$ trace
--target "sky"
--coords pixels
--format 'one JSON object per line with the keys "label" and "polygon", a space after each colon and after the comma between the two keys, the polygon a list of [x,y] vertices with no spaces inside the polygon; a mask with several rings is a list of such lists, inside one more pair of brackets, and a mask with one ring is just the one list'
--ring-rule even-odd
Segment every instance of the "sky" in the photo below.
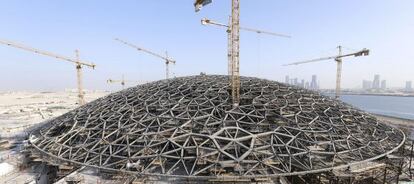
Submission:
{"label": "sky", "polygon": [[[124,75],[127,80],[146,82],[165,78],[165,65],[162,60],[116,42],[113,38],[119,38],[158,53],[167,53],[178,62],[170,68],[173,77],[196,75],[202,72],[209,74],[227,74],[227,41],[225,29],[218,27],[201,25],[200,20],[205,17],[219,22],[226,23],[231,12],[229,0],[215,0],[199,12],[194,12],[193,0],[126,0],[120,1],[98,0],[69,0],[63,1],[41,0],[32,1],[20,0],[1,0],[0,13],[0,39],[20,43],[31,47],[74,58],[74,50],[79,49],[81,59],[98,65],[95,69],[83,68],[85,89],[112,90],[121,89],[119,85],[106,83],[106,79],[119,79]],[[368,0],[364,1],[356,0],[301,0],[284,1],[278,0],[240,0],[240,25],[290,35],[290,39],[240,31],[240,68],[242,76],[253,76],[272,80],[283,81],[286,75],[303,79],[310,80],[313,74],[317,75],[321,88],[335,88],[336,65],[333,59],[310,64],[286,67],[282,64],[304,60],[336,55],[338,45],[344,46],[344,54],[368,47],[371,51],[368,57],[345,58],[343,63],[342,88],[360,88],[363,80],[373,80],[375,74],[380,74],[389,87],[403,87],[408,80],[414,80],[414,10],[414,0]],[[76,88],[76,70],[72,63],[36,54],[4,45],[0,45],[0,91],[28,90],[41,91],[49,91]]]}

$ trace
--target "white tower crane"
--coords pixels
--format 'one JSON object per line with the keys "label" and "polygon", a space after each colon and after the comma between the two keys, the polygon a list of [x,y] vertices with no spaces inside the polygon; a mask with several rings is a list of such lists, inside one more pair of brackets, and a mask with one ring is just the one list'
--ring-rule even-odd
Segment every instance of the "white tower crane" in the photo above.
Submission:
{"label": "white tower crane", "polygon": [[356,57],[361,56],[365,56],[369,55],[369,50],[365,48],[357,52],[346,54],[342,54],[342,48],[343,47],[339,46],[337,47],[339,52],[337,56],[333,56],[320,58],[316,59],[309,60],[298,62],[291,63],[289,64],[285,64],[284,66],[296,65],[314,62],[325,60],[329,60],[334,59],[335,62],[336,60],[337,65],[336,84],[336,86],[335,97],[338,98],[340,97],[340,92],[341,88],[340,85],[341,81],[342,65],[342,58],[352,56]]}
{"label": "white tower crane", "polygon": [[169,57],[167,52],[166,51],[165,56],[163,56],[159,54],[153,52],[143,48],[127,42],[117,38],[115,38],[115,40],[120,42],[126,45],[136,49],[139,51],[142,51],[149,54],[162,59],[165,61],[166,67],[166,79],[170,78],[169,77],[169,65],[170,63],[174,64],[177,62]]}
{"label": "white tower crane", "polygon": [[20,44],[5,40],[0,40],[0,44],[4,44],[5,45],[35,53],[46,56],[52,57],[61,60],[67,61],[75,64],[77,72],[77,82],[78,92],[79,104],[81,105],[85,104],[83,89],[82,80],[82,66],[86,66],[91,68],[94,69],[96,65],[92,63],[84,62],[86,61],[81,61],[79,57],[79,51],[75,49],[76,59],[71,59],[71,58],[59,55],[46,51],[44,51]]}

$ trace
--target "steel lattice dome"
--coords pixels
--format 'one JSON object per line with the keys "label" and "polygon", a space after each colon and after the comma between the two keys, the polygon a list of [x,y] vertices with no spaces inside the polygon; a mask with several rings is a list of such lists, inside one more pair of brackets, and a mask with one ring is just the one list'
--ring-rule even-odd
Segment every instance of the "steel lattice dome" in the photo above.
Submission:
{"label": "steel lattice dome", "polygon": [[39,151],[51,157],[67,162],[94,167],[116,172],[122,172],[140,175],[206,178],[238,177],[243,178],[251,178],[261,176],[272,177],[314,173],[347,167],[351,165],[381,158],[399,148],[405,140],[405,135],[400,130],[380,122],[374,117],[340,101],[300,88],[272,81],[241,76],[241,102],[239,108],[232,107],[228,76],[208,75],[199,75],[158,81],[130,88],[96,100],[52,120],[39,130],[32,133],[30,142]]}

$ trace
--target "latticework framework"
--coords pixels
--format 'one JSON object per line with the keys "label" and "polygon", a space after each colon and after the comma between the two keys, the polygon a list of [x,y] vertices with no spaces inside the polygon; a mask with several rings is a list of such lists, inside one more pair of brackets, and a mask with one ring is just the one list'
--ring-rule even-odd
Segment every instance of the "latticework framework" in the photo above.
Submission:
{"label": "latticework framework", "polygon": [[233,108],[231,98],[231,89],[228,85],[228,76],[212,76],[200,75],[153,82],[124,90],[96,100],[55,119],[46,126],[32,135],[31,142],[36,149],[52,157],[77,164],[140,175],[209,178],[238,177],[236,178],[272,177],[322,172],[380,158],[396,150],[405,140],[405,136],[400,130],[379,122],[372,116],[341,102],[314,92],[272,81],[245,77],[241,77],[241,87],[240,106]]}

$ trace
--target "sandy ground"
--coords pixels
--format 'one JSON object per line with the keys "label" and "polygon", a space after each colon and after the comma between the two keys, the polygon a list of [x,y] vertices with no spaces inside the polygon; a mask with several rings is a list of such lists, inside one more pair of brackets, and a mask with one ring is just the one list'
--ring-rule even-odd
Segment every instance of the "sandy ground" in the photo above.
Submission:
{"label": "sandy ground", "polygon": [[[78,103],[78,99],[76,91],[68,90],[69,91],[51,92],[26,92],[22,91],[16,92],[0,92],[0,136],[4,138],[22,135],[26,135],[28,128],[35,125],[39,125],[47,120],[65,113],[79,106]],[[27,168],[23,171],[18,169],[19,162],[15,159],[19,159],[21,155],[13,149],[0,151],[0,163],[6,162],[15,166],[15,170],[3,176],[0,176],[0,183],[25,183],[33,180],[37,174],[33,168]],[[110,92],[104,91],[85,91],[85,100],[89,102],[100,97],[106,96]]]}
{"label": "sandy ground", "polygon": [[398,118],[389,116],[374,114],[377,118],[378,119],[394,125],[407,127],[410,128],[414,128],[414,120],[406,119],[402,118]]}
{"label": "sandy ground", "polygon": [[[60,115],[78,107],[78,98],[76,92],[68,90],[69,91],[53,92],[4,92],[0,93],[0,133],[18,131],[30,126]],[[100,97],[106,96],[110,92],[104,91],[85,91],[85,100],[89,102]]]}

